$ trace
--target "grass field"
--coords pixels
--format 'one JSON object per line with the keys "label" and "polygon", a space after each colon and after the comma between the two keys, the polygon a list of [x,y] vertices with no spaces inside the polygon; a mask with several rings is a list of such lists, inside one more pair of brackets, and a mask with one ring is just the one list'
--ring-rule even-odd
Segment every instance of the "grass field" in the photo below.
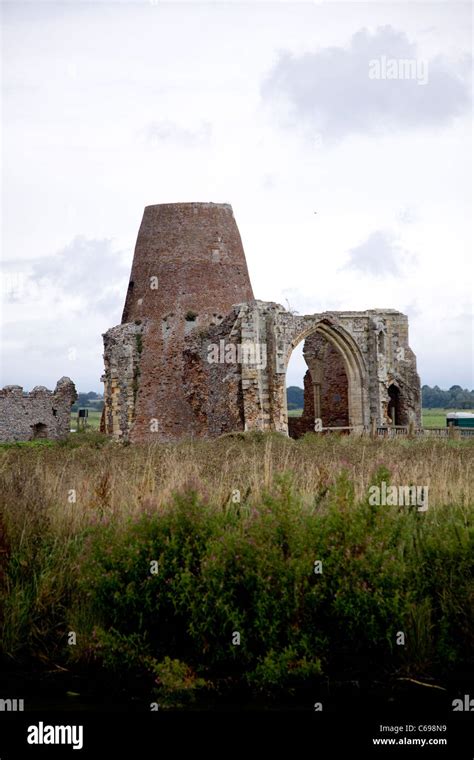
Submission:
{"label": "grass field", "polygon": [[[474,410],[449,409],[449,410],[438,408],[424,408],[422,411],[422,415],[423,427],[428,428],[442,428],[446,426],[446,414],[449,412],[453,412],[457,411],[466,412],[466,411],[473,412]],[[303,411],[302,409],[294,409],[288,411],[288,417],[300,417]]]}
{"label": "grass field", "polygon": [[[464,673],[473,668],[474,634],[474,497],[471,476],[474,460],[474,440],[374,440],[309,436],[297,441],[275,434],[230,434],[214,441],[173,445],[121,446],[92,431],[75,433],[64,443],[41,442],[0,448],[0,652],[8,666],[28,666],[75,674],[86,673],[88,682],[113,680],[172,707],[224,696],[289,700],[292,694],[309,688],[312,694],[330,679],[384,678],[389,674],[447,684],[452,669]],[[411,507],[372,506],[368,498],[369,486],[384,481],[395,485],[420,484],[429,487],[429,509],[422,513]],[[410,645],[405,648],[394,645],[398,631],[405,631]],[[77,646],[68,646],[69,631],[76,633]],[[321,562],[322,573],[316,576],[315,563]],[[243,640],[234,647],[236,632]]]}
{"label": "grass field", "polygon": [[446,427],[446,414],[453,412],[474,412],[474,409],[443,409],[431,408],[431,409],[422,409],[423,422],[423,426],[427,428],[441,428]]}
{"label": "grass field", "polygon": [[303,411],[303,409],[299,408],[297,409],[289,409],[288,412],[288,416],[291,417],[299,417],[302,415]]}
{"label": "grass field", "polygon": [[[98,430],[100,426],[101,413],[95,409],[89,408],[89,415],[87,419],[87,428],[94,430]],[[77,412],[73,412],[71,415],[71,430],[77,431]]]}

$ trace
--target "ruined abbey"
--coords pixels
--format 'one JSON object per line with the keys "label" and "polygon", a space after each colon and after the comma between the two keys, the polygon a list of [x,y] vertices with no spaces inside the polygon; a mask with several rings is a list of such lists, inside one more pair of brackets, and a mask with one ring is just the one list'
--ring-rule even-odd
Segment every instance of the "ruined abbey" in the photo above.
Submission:
{"label": "ruined abbey", "polygon": [[29,393],[24,392],[22,387],[18,385],[9,385],[0,390],[0,442],[14,442],[27,441],[44,438],[55,440],[65,439],[70,433],[70,424],[71,406],[77,398],[77,394],[74,383],[67,377],[62,377],[57,383],[54,392],[43,386],[37,386]]}
{"label": "ruined abbey", "polygon": [[[317,313],[303,316],[291,313],[279,304],[254,299],[240,236],[230,204],[185,203],[146,206],[138,235],[121,324],[108,330],[104,336],[104,408],[101,429],[120,441],[174,441],[186,438],[209,438],[236,431],[275,431],[297,437],[308,431],[333,428],[356,432],[366,431],[372,426],[421,425],[421,392],[415,357],[408,343],[408,321],[405,315],[393,309]],[[301,418],[288,418],[286,398],[286,371],[292,351],[303,340],[307,368],[304,383],[304,410]]]}

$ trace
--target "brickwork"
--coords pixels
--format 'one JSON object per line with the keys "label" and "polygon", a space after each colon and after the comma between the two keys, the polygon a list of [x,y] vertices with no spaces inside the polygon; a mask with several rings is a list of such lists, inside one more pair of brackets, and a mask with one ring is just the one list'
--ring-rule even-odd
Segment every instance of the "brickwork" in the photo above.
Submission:
{"label": "brickwork", "polygon": [[67,377],[63,377],[58,381],[54,392],[42,386],[37,386],[29,393],[23,392],[23,388],[18,385],[7,386],[0,390],[0,442],[28,441],[38,438],[45,438],[53,440],[65,439],[70,431],[71,406],[77,398],[76,390],[73,382]]}
{"label": "brickwork", "polygon": [[303,379],[304,399],[304,407],[301,417],[288,417],[288,432],[291,438],[299,438],[307,432],[313,432],[315,428],[314,390],[313,380],[309,368],[305,374]]}
{"label": "brickwork", "polygon": [[105,402],[103,429],[118,439],[134,441],[171,441],[188,437],[209,438],[235,430],[272,430],[288,434],[285,376],[292,350],[303,340],[308,373],[305,378],[305,408],[302,420],[290,422],[291,434],[314,428],[314,418],[320,416],[325,426],[350,426],[357,431],[368,430],[372,419],[380,426],[387,424],[396,395],[399,424],[421,424],[421,392],[415,357],[408,344],[408,322],[406,316],[389,308],[355,312],[327,312],[304,316],[294,315],[276,303],[254,300],[242,245],[230,205],[190,203],[147,207],[140,226],[122,323],[104,334]]}
{"label": "brickwork", "polygon": [[[187,203],[149,206],[145,209],[137,240],[128,290],[120,329],[127,331],[126,325],[134,324],[141,327],[141,353],[138,370],[135,365],[137,356],[129,355],[134,368],[125,369],[123,351],[115,341],[115,334],[111,330],[104,336],[105,382],[106,409],[105,416],[105,430],[118,438],[137,440],[172,440],[202,434],[201,422],[193,395],[186,380],[184,341],[188,334],[209,329],[221,323],[234,304],[244,301],[252,301],[253,295],[241,240],[231,207],[227,204]],[[137,377],[133,412],[130,406],[132,394],[124,388],[132,376]],[[112,381],[122,386],[112,413],[110,406]],[[116,366],[116,375],[108,374],[111,365]],[[115,360],[115,350],[122,354],[121,359]]]}
{"label": "brickwork", "polygon": [[[306,362],[311,369],[313,381],[311,389],[312,395],[319,396],[319,412],[318,416],[322,421],[324,427],[349,426],[348,380],[342,354],[332,343],[317,332],[307,337],[304,344],[303,354]],[[311,405],[314,409],[314,399],[311,399]],[[305,404],[308,402],[305,394]]]}

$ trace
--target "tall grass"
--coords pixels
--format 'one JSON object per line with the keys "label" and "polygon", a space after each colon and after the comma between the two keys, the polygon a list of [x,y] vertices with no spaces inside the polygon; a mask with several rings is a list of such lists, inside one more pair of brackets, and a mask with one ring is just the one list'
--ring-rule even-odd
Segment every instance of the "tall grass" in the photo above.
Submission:
{"label": "tall grass", "polygon": [[[443,679],[451,668],[472,668],[474,599],[474,543],[472,486],[470,480],[474,450],[471,441],[402,440],[382,441],[309,435],[297,443],[277,435],[231,435],[212,442],[189,442],[178,445],[118,446],[96,435],[74,435],[66,445],[3,448],[0,453],[0,588],[3,616],[0,643],[3,653],[18,662],[26,659],[78,668],[93,665],[115,674],[137,673],[170,704],[185,704],[204,688],[218,691],[245,689],[273,694],[301,687],[344,666],[352,673],[369,660],[373,669]],[[422,513],[411,507],[371,506],[367,488],[383,479],[397,485],[429,485],[429,511]],[[77,646],[67,645],[70,630],[76,632]],[[399,632],[405,635],[406,645],[396,644]],[[320,574],[314,572],[316,560],[322,563]],[[151,572],[151,561],[157,561],[157,573]]]}
{"label": "tall grass", "polygon": [[[293,473],[295,487],[306,502],[310,503],[332,483],[343,468],[347,471],[354,485],[356,501],[364,498],[374,473],[381,466],[388,467],[394,484],[418,483],[429,486],[430,507],[452,504],[472,504],[474,499],[472,478],[469,474],[474,456],[474,441],[412,440],[405,439],[373,441],[342,436],[319,437],[311,434],[297,442],[279,435],[237,434],[206,442],[190,442],[177,445],[121,446],[107,443],[97,434],[75,434],[66,446],[0,447],[1,502],[13,510],[18,494],[24,502],[31,496],[34,503],[39,502],[56,532],[69,534],[88,524],[92,516],[105,512],[116,520],[168,503],[174,494],[192,479],[197,479],[216,505],[225,504],[234,488],[257,504],[277,475],[289,471]],[[76,489],[76,502],[73,507],[67,500],[70,489]]]}

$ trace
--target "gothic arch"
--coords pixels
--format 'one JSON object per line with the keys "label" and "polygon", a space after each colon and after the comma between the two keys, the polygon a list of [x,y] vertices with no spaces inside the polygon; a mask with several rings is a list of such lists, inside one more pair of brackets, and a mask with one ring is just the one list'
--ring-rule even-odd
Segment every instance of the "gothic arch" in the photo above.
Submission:
{"label": "gothic arch", "polygon": [[369,425],[369,421],[367,417],[368,401],[368,374],[364,359],[358,345],[350,333],[340,324],[328,318],[298,318],[292,332],[291,339],[286,348],[284,357],[285,369],[283,376],[283,392],[284,416],[287,417],[286,396],[286,372],[291,353],[298,344],[312,334],[319,333],[338,350],[342,358],[347,375],[348,387],[349,425],[359,430]]}

